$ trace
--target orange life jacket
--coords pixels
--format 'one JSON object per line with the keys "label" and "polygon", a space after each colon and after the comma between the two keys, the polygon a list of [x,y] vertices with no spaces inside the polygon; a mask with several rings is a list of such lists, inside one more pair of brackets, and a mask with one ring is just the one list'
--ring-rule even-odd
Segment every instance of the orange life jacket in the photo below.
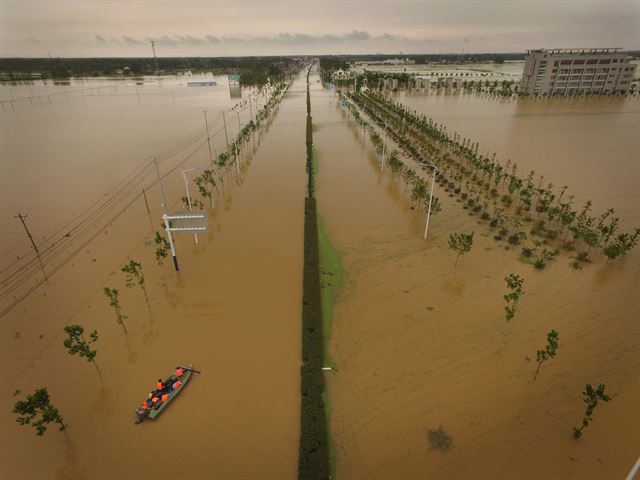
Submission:
{"label": "orange life jacket", "polygon": [[147,401],[145,401],[141,406],[141,408],[145,409],[149,407],[149,405]]}
{"label": "orange life jacket", "polygon": [[179,380],[177,381],[173,384],[173,389],[176,390],[181,386],[181,382]]}
{"label": "orange life jacket", "polygon": [[163,384],[161,383],[163,382],[158,382],[157,385],[157,390],[163,390],[164,388]]}
{"label": "orange life jacket", "polygon": [[178,368],[176,371],[176,376],[178,377],[182,377],[183,373],[183,369],[182,368]]}
{"label": "orange life jacket", "polygon": [[152,400],[153,403],[157,403],[159,400],[159,398],[157,397],[153,397]]}
{"label": "orange life jacket", "polygon": [[165,394],[163,394],[161,398],[162,400],[162,402],[166,402],[169,396],[166,392]]}

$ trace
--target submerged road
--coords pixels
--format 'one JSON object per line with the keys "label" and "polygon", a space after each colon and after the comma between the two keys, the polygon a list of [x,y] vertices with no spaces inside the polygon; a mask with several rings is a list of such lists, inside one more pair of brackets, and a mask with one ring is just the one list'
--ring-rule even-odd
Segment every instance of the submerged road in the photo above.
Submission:
{"label": "submerged road", "polygon": [[[160,269],[155,262],[152,247],[141,244],[142,238],[128,238],[127,227],[136,224],[147,226],[147,218],[132,212],[116,222],[104,237],[128,246],[131,256],[142,262],[151,306],[148,310],[140,289],[126,289],[119,264],[114,262],[106,285],[119,287],[129,336],[127,341],[102,293],[104,279],[84,274],[81,260],[51,288],[60,295],[36,298],[6,320],[0,330],[4,342],[0,380],[6,387],[0,402],[0,430],[4,432],[0,458],[6,478],[132,479],[174,477],[184,479],[222,478],[235,479],[296,479],[299,432],[303,226],[305,187],[305,81],[299,76],[288,91],[252,158],[246,158],[240,181],[231,188],[231,197],[218,199],[210,233],[199,235],[200,246],[194,246],[192,235],[178,236],[177,245],[181,271],[176,275],[169,259]],[[134,426],[133,412],[158,377],[169,375],[176,365],[189,363],[203,373],[194,375],[184,390],[158,419]],[[51,426],[44,438],[36,438],[33,429],[18,426],[11,412],[14,401],[44,385],[69,426],[64,435]],[[73,321],[100,332],[97,361],[104,377],[103,385],[91,365],[66,353],[62,346],[61,327]],[[79,282],[94,282],[96,292],[76,314],[61,318],[55,313],[67,303],[75,304],[74,287]],[[85,262],[91,266],[91,256],[103,261],[98,244],[92,246]],[[194,162],[205,166],[209,159],[205,148]],[[180,208],[175,187],[172,206]],[[157,207],[157,196],[149,201]]]}

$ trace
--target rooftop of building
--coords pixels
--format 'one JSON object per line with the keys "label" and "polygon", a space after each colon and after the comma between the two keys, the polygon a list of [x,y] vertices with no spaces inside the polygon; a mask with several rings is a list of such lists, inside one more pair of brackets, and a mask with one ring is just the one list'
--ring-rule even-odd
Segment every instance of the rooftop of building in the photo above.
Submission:
{"label": "rooftop of building", "polygon": [[573,55],[600,54],[613,54],[620,53],[623,49],[620,47],[608,47],[604,48],[568,48],[546,49],[536,49],[528,50],[527,53],[546,53],[562,55]]}

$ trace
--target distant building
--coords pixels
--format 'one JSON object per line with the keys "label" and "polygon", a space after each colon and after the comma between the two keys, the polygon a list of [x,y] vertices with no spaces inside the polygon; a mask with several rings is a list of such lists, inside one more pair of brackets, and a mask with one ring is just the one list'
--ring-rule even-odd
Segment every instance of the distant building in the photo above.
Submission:
{"label": "distant building", "polygon": [[350,80],[352,77],[351,72],[340,69],[339,69],[331,73],[333,82],[339,81],[342,80]]}
{"label": "distant building", "polygon": [[546,94],[551,95],[600,94],[619,92],[626,93],[631,86],[636,69],[636,65],[630,63],[630,58],[619,48],[595,48],[591,49],[548,49],[528,50],[518,93],[532,95]]}

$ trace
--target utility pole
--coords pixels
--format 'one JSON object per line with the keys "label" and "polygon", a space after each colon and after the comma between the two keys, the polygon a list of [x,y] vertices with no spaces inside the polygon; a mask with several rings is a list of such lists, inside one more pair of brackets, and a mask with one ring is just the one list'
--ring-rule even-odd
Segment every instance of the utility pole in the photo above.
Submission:
{"label": "utility pole", "polygon": [[205,124],[208,146],[210,157],[212,172],[213,172],[214,165],[212,152],[211,148],[209,132],[208,125],[207,115],[207,111],[205,110],[204,112]]}
{"label": "utility pole", "polygon": [[22,223],[29,238],[35,251],[39,258],[39,251],[27,226],[25,222],[25,220],[28,216],[27,215],[23,216],[22,216],[19,211],[18,214],[19,215],[14,218],[19,218]]}
{"label": "utility pole", "polygon": [[227,130],[225,113],[224,111],[222,112],[225,135],[225,138],[227,146],[228,148],[229,144]]}
{"label": "utility pole", "polygon": [[[236,111],[237,115],[237,116],[239,128],[238,139],[240,136],[240,134],[242,129],[242,125],[240,120],[239,111],[239,110]],[[238,142],[236,142],[236,150],[239,152]]]}
{"label": "utility pole", "polygon": [[19,218],[22,223],[29,238],[35,251],[40,265],[44,276],[45,280],[47,279],[47,275],[42,262],[39,251],[29,230],[26,224],[25,219],[29,216],[27,215],[23,216],[19,211],[18,214],[15,218]]}
{"label": "utility pole", "polygon": [[155,47],[155,43],[152,39],[151,42],[151,44],[153,52],[154,62],[154,68],[155,66],[154,74],[157,75],[159,71],[157,59]]}
{"label": "utility pole", "polygon": [[[225,134],[225,138],[227,146],[227,150],[229,148],[229,144],[227,130],[225,112],[223,111],[222,113],[224,126]],[[235,154],[236,160],[237,171],[238,175],[240,173],[239,166],[239,162],[238,158],[237,153]]]}
{"label": "utility pole", "polygon": [[158,180],[160,187],[162,198],[162,205],[165,212],[168,216],[168,212],[166,199],[162,181],[162,178],[160,174],[157,159],[157,157],[154,157],[153,161],[154,161],[155,168],[157,175]]}

